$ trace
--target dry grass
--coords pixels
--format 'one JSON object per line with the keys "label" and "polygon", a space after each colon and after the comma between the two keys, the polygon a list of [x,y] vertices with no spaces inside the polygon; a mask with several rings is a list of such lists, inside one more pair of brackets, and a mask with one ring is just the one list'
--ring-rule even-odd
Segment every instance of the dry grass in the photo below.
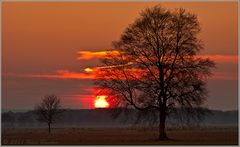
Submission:
{"label": "dry grass", "polygon": [[62,128],[58,129],[53,129],[52,134],[48,136],[47,129],[2,129],[2,145],[11,144],[16,144],[47,145],[72,145],[102,145],[106,144],[117,145],[150,145],[155,144],[178,145],[234,145],[238,145],[238,128],[218,129],[204,129],[182,130],[167,130],[168,136],[173,140],[163,141],[158,141],[157,138],[158,134],[157,130],[130,129],[124,128],[109,128],[105,129],[101,128],[91,128],[81,129],[71,128],[65,129]]}

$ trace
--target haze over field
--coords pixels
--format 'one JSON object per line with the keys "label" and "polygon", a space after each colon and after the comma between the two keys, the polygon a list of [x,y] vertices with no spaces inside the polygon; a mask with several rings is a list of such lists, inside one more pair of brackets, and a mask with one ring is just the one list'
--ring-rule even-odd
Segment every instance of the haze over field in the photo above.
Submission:
{"label": "haze over field", "polygon": [[[53,128],[116,128],[114,127],[121,128],[133,128],[149,127],[152,128],[157,127],[157,123],[150,125],[145,125],[146,121],[141,122],[137,123],[137,127],[135,125],[138,119],[138,115],[142,114],[136,110],[129,110],[129,114],[126,116],[123,114],[117,118],[113,118],[111,112],[113,110],[107,109],[94,109],[92,110],[82,109],[80,110],[65,110],[61,117],[57,122],[53,124]],[[181,122],[173,116],[167,119],[167,127],[172,129],[176,128],[180,129],[181,128],[194,127],[201,128],[228,128],[226,127],[234,128],[238,126],[238,111],[227,111],[225,112],[212,110],[209,114],[203,117],[202,121],[196,123],[192,118],[187,124],[187,120]],[[6,112],[2,114],[2,128],[46,128],[46,124],[41,122],[37,122],[36,115],[33,111],[28,111],[26,112],[15,112],[17,113],[10,112]]]}
{"label": "haze over field", "polygon": [[139,12],[144,8],[158,4],[171,9],[182,7],[189,11],[197,14],[201,25],[202,30],[200,36],[204,42],[205,47],[201,56],[208,57],[216,62],[216,68],[213,72],[214,74],[208,82],[209,97],[205,105],[212,109],[231,110],[238,108],[237,85],[238,78],[237,67],[238,58],[237,54],[238,50],[237,24],[238,20],[237,13],[237,2],[206,3],[202,2],[168,3],[147,3],[143,2],[139,3],[129,2],[131,3],[117,2],[91,3],[83,2],[76,3],[32,2],[27,3],[13,2],[3,2],[2,5],[2,74],[2,109],[32,109],[37,102],[46,94],[55,94],[61,97],[63,105],[68,108],[87,109],[94,108],[95,93],[92,80],[93,78],[92,69],[100,64],[99,60],[107,49],[111,48],[111,42],[119,39],[121,32],[138,17]]}

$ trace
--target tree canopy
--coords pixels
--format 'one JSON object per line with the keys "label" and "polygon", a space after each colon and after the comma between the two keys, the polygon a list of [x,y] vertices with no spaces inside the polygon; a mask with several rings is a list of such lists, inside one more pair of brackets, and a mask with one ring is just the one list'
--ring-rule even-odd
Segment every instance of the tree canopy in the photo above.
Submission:
{"label": "tree canopy", "polygon": [[201,31],[197,15],[187,12],[182,8],[171,11],[158,5],[151,8],[148,8],[141,12],[139,17],[125,29],[118,41],[113,42],[113,48],[109,50],[105,58],[102,59],[103,67],[99,68],[96,77],[96,85],[102,90],[101,92],[108,95],[112,107],[128,107],[135,108],[139,110],[155,110],[158,112],[159,128],[159,139],[163,139],[167,138],[165,131],[165,124],[166,116],[178,108],[184,107],[191,108],[201,106],[207,98],[206,81],[211,74],[211,69],[215,64],[211,61],[198,55],[203,48],[203,44],[198,35]]}

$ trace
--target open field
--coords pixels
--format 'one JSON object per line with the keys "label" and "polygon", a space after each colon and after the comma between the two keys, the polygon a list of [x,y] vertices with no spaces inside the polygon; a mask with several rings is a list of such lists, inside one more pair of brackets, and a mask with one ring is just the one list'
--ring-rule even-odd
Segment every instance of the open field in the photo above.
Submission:
{"label": "open field", "polygon": [[35,145],[44,144],[48,145],[52,144],[73,145],[80,145],[113,144],[117,145],[121,144],[138,145],[142,144],[145,145],[157,144],[176,145],[183,145],[187,144],[192,145],[238,145],[238,128],[218,129],[204,129],[182,130],[168,130],[167,132],[169,136],[172,140],[166,141],[157,141],[158,132],[155,130],[138,129],[116,128],[81,128],[70,128],[66,129],[60,128],[58,129],[53,129],[52,134],[49,136],[46,129],[2,129],[2,144],[30,144]]}

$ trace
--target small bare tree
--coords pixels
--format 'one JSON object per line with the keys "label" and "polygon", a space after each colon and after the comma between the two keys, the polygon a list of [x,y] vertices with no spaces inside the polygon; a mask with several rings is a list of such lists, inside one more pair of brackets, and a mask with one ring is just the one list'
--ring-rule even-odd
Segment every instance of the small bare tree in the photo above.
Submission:
{"label": "small bare tree", "polygon": [[48,132],[50,135],[51,131],[51,124],[58,120],[61,113],[62,112],[60,102],[60,98],[59,98],[55,95],[46,95],[42,100],[42,102],[38,105],[36,106],[35,111],[36,112],[38,121],[44,122],[48,124]]}

